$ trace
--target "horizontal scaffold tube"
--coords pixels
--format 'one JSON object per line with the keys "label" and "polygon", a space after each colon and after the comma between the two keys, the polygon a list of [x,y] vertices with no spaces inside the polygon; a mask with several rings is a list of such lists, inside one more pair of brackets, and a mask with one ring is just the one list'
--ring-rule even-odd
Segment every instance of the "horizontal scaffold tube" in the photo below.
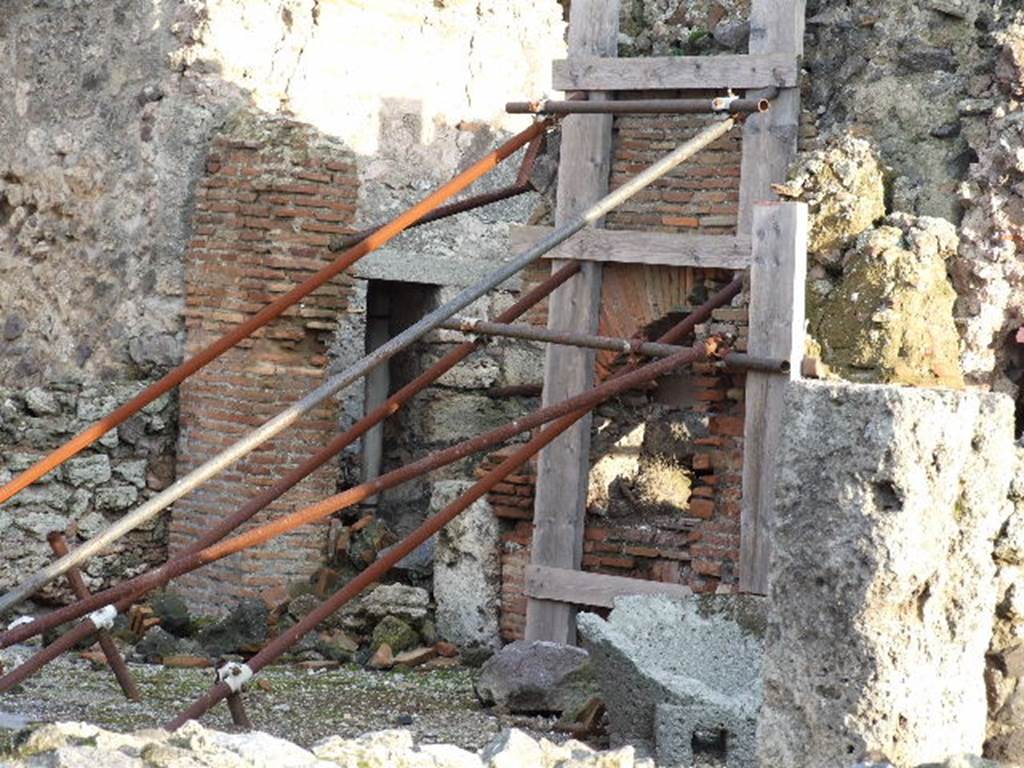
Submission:
{"label": "horizontal scaffold tube", "polygon": [[[0,615],[76,565],[97,554],[127,533],[150,520],[171,504],[293,424],[307,412],[436,328],[447,319],[495,288],[587,226],[599,221],[603,216],[725,134],[737,124],[737,118],[730,117],[705,128],[693,138],[626,182],[570,221],[555,229],[530,249],[512,259],[485,279],[464,289],[451,300],[435,310],[345,370],[333,376],[307,395],[131,512],[66,556],[45,567],[17,587],[0,597]],[[379,238],[378,232],[365,243]]]}
{"label": "horizontal scaffold tube", "polygon": [[[548,426],[490,471],[463,494],[389,550],[387,554],[366,569],[294,626],[280,635],[249,660],[248,665],[253,672],[257,672],[275,660],[308,633],[385,574],[396,564],[465,510],[584,416],[590,408],[582,408],[567,414]],[[724,289],[718,292],[695,312],[672,328],[658,340],[663,344],[674,343],[689,335],[695,326],[709,317],[713,309],[726,303],[741,290],[741,280],[735,280]],[[220,700],[231,694],[231,688],[219,682],[164,727],[175,730],[189,720],[199,718]],[[697,346],[672,358],[683,364],[706,357],[712,346]],[[617,373],[612,379],[626,377],[635,366],[631,366]]]}
{"label": "horizontal scaffold tube", "polygon": [[[331,514],[419,475],[465,457],[556,417],[552,412],[567,407],[565,402],[534,413],[512,424],[464,442],[387,474],[249,532],[263,535],[270,526],[288,525],[297,515],[313,520]],[[54,626],[76,619],[113,602],[126,593],[149,591],[180,575],[212,561],[203,559],[219,552],[212,547],[201,552],[180,556],[152,571],[70,605],[57,609],[34,621],[8,630],[0,636],[0,647],[7,647],[35,636]],[[742,282],[737,279],[711,297],[693,313],[678,324],[660,339],[660,343],[673,343],[688,337],[696,325],[707,320],[713,310],[729,302],[741,290]],[[0,692],[17,683],[12,678],[19,670],[13,670],[0,679]],[[223,542],[222,546],[233,548],[241,537]],[[65,644],[65,638],[79,630],[75,628],[52,645]],[[578,405],[588,393],[571,399]],[[252,546],[262,542],[250,541],[244,546]],[[69,641],[60,652],[74,645]],[[218,550],[225,556],[231,553]]]}
{"label": "horizontal scaffold tube", "polygon": [[704,99],[649,99],[588,101],[584,100],[542,100],[530,102],[510,102],[506,104],[506,112],[513,114],[541,114],[546,115],[591,114],[745,114],[769,111],[770,102],[767,98],[751,99],[728,97]]}
{"label": "horizontal scaffold tube", "polygon": [[[450,198],[461,192],[527,144],[542,135],[551,124],[547,122],[537,122],[515,136],[459,174],[449,182],[345,252],[336,260],[265,307],[257,313],[147,387],[132,399],[84,430],[60,447],[0,487],[0,505],[125,421],[134,414],[173,388],[318,288],[351,266],[362,257],[385,244]],[[0,601],[0,615],[18,600],[7,602]]]}
{"label": "horizontal scaffold tube", "polygon": [[[511,324],[464,317],[454,317],[443,324],[444,328],[467,333],[538,341],[563,345],[633,354],[650,357],[667,357],[683,350],[679,346],[638,340],[594,335],[565,331],[561,331],[525,324]],[[740,353],[729,353],[720,361],[723,367],[740,370],[754,370],[779,373],[788,373],[790,367],[789,360],[756,356]]]}
{"label": "horizontal scaffold tube", "polygon": [[[235,530],[307,476],[371,429],[398,411],[411,399],[479,348],[482,342],[473,341],[460,344],[347,430],[334,438],[320,450],[231,515],[223,519],[180,553],[175,559],[191,555],[216,543]],[[51,661],[90,636],[97,628],[87,617],[55,641],[0,678],[0,693],[25,680]],[[170,562],[149,573],[108,589],[101,601],[95,600],[84,608],[85,612],[113,603],[118,613],[124,613],[147,592],[164,585],[173,577]],[[515,320],[580,271],[580,262],[569,262],[526,293],[511,306],[498,315],[497,319],[505,321]],[[61,617],[59,609],[23,627],[38,635],[69,620]]]}

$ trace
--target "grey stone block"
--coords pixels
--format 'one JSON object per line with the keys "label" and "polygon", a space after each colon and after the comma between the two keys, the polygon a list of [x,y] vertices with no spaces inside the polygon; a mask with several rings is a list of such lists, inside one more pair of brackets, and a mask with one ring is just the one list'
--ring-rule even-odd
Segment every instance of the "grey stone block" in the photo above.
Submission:
{"label": "grey stone block", "polygon": [[548,641],[516,641],[506,646],[483,665],[475,690],[483,703],[496,705],[507,711],[531,713],[562,713],[587,700],[593,692],[593,681],[588,652],[576,647]]}
{"label": "grey stone block", "polygon": [[1008,397],[977,392],[799,381],[788,389],[771,540],[769,620],[764,671],[765,698],[759,725],[759,759],[774,768],[848,765],[871,751],[883,754],[897,766],[941,761],[954,754],[980,753],[986,726],[985,656],[992,630],[996,593],[992,540],[1009,515],[1008,492],[1014,455],[1012,402]]}
{"label": "grey stone block", "polygon": [[[499,560],[500,536],[498,521],[486,499],[480,499],[459,517],[446,525],[438,535],[433,577],[433,590],[437,608],[437,628],[441,637],[462,647],[480,646],[495,649],[500,648],[499,619],[501,565]],[[472,482],[455,480],[434,482],[430,508],[431,515],[438,512],[472,486]]]}
{"label": "grey stone block", "polygon": [[761,698],[761,660],[765,621],[764,599],[753,596],[707,595],[683,599],[654,596],[619,597],[607,621],[593,614],[581,614],[577,621],[580,633],[594,660],[595,672],[607,706],[614,743],[631,743],[644,753],[655,753],[668,765],[690,765],[690,748],[696,732],[725,730],[726,760],[729,766],[752,766],[755,725]]}
{"label": "grey stone block", "polygon": [[756,713],[738,712],[728,707],[716,707],[708,697],[697,704],[685,705],[657,704],[655,710],[655,736],[657,765],[663,768],[687,768],[704,762],[701,753],[724,764],[728,768],[757,768],[756,753]]}

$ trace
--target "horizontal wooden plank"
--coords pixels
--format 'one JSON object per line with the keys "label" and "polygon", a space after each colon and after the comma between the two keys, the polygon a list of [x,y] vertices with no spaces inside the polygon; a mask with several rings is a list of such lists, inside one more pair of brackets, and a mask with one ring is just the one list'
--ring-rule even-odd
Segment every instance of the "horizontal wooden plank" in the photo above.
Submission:
{"label": "horizontal wooden plank", "polygon": [[[749,236],[683,234],[586,228],[545,257],[592,261],[687,267],[747,269],[751,260],[751,242]],[[511,242],[514,251],[526,250],[552,231],[550,227],[512,225],[511,230]]]}
{"label": "horizontal wooden plank", "polygon": [[553,61],[553,85],[556,90],[568,91],[583,90],[630,90],[793,87],[798,82],[799,64],[795,54],[751,54],[703,56],[657,57],[635,58],[576,57]]}
{"label": "horizontal wooden plank", "polygon": [[579,605],[613,607],[615,598],[630,595],[666,595],[672,597],[686,597],[693,594],[688,587],[681,585],[543,566],[529,565],[526,569],[526,595],[531,598]]}

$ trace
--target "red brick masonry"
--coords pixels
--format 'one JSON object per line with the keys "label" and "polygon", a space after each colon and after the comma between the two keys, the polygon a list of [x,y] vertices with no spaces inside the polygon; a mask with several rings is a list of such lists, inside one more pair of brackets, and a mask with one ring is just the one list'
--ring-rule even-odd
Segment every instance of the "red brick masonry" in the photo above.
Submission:
{"label": "red brick masonry", "polygon": [[[193,238],[186,257],[186,295],[187,351],[190,355],[333,259],[327,248],[331,234],[351,232],[358,186],[354,157],[336,147],[319,143],[301,126],[281,121],[263,127],[269,132],[253,142],[230,134],[215,138],[196,197]],[[347,305],[351,282],[341,275],[182,385],[178,476],[195,468],[322,382],[338,315]],[[337,431],[334,404],[326,404],[201,488],[175,504],[170,525],[171,552],[179,550],[215,520],[230,513],[308,455]],[[263,589],[309,575],[321,564],[325,526],[307,526],[255,550],[228,558],[182,579],[179,586],[196,603],[214,612],[235,596],[258,594]],[[320,499],[336,490],[338,469],[330,462],[257,517],[254,522]]]}
{"label": "red brick masonry", "polygon": [[[744,378],[706,364],[693,366],[686,407],[710,415],[709,436],[698,439],[691,467],[693,482],[689,509],[676,520],[645,521],[587,515],[582,570],[684,584],[701,593],[730,587],[738,581]],[[607,228],[731,235],[735,231],[740,177],[740,134],[735,131],[607,216]],[[627,337],[668,312],[684,312],[693,305],[692,292],[701,282],[709,292],[731,278],[731,272],[627,265],[605,265],[601,332]],[[497,515],[507,521],[502,543],[502,635],[507,640],[522,638],[525,626],[524,570],[530,559],[534,475],[524,470],[496,488],[489,498]],[[616,187],[696,133],[713,118],[694,115],[673,116],[626,116],[616,118],[610,186]],[[739,349],[746,349],[746,307],[717,309],[707,330],[732,334]],[[534,282],[551,268],[546,261],[527,278]],[[534,311],[529,318],[533,323],[546,324],[546,311]],[[481,472],[497,463],[502,451],[485,459]]]}

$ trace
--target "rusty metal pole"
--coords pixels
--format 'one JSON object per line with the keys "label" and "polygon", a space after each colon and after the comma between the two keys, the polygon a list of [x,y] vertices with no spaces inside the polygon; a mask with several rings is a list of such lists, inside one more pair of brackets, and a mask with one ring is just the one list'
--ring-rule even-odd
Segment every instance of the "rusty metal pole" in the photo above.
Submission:
{"label": "rusty metal pole", "polygon": [[[534,428],[583,403],[589,393],[585,393],[569,400],[536,412],[518,421],[426,457],[418,461],[306,508],[250,532],[262,535],[269,526],[288,525],[298,515],[312,515],[312,520],[325,516],[429,471],[465,457],[523,431]],[[102,608],[122,596],[150,590],[205,564],[201,556],[211,554],[205,549],[180,556],[158,568],[72,605],[58,609],[30,623],[9,629],[0,636],[0,648],[28,639],[54,626],[83,616],[90,611]],[[687,337],[697,324],[707,321],[713,310],[726,304],[742,290],[742,280],[736,279],[712,296],[701,306],[660,338],[657,343],[675,343]],[[32,673],[50,659],[37,663],[33,658],[34,668],[26,671],[30,661],[0,678],[0,693]],[[76,628],[39,653],[38,657],[53,648],[56,655],[71,646],[58,647],[80,628]],[[223,544],[237,543],[237,537]],[[388,407],[386,402],[379,410]]]}
{"label": "rusty metal pole", "polygon": [[[129,513],[125,515],[70,554],[45,567],[0,598],[0,613],[17,604],[77,564],[98,553],[122,536],[156,516],[165,508],[290,426],[320,403],[365,375],[371,369],[387,360],[496,287],[501,284],[586,227],[594,224],[605,215],[727,133],[740,122],[737,117],[728,117],[701,130],[697,135],[634,176],[571,220],[556,228],[531,248],[508,261],[484,279],[464,289],[444,305],[436,309],[348,368],[336,374],[299,400]],[[381,236],[382,230],[364,242],[376,242]]]}
{"label": "rusty metal pole", "polygon": [[[175,560],[195,553],[218,542],[369,430],[398,411],[411,399],[480,347],[481,342],[471,341],[459,345],[348,430],[334,438],[322,449],[283,477],[270,488],[252,499],[234,514],[218,523],[173,560],[155,570],[125,582],[67,608],[58,609],[30,623],[11,630],[3,636],[4,648],[15,642],[20,642],[61,624],[113,603],[118,613],[123,613],[145,593],[170,581]],[[30,676],[95,630],[92,620],[88,618],[22,664],[0,678],[0,692],[7,690]],[[538,284],[496,317],[500,320],[514,321],[581,270],[579,262],[570,262]]]}
{"label": "rusty metal pole", "polygon": [[[408,227],[412,229],[517,196],[535,189],[530,182],[530,176],[546,136],[542,134],[534,138],[528,146],[516,178],[513,184],[491,192],[482,193],[437,208]],[[339,237],[330,243],[329,249],[333,251],[343,250],[368,237],[379,229],[379,225],[366,228],[356,233]]]}
{"label": "rusty metal pole", "polygon": [[[355,597],[448,523],[581,418],[595,403],[591,403],[565,415],[550,425],[488,473],[465,493],[427,521],[391,549],[386,555],[363,571],[338,592],[251,658],[246,666],[249,676],[272,662],[309,632]],[[742,279],[736,279],[717,293],[697,310],[672,328],[657,341],[662,344],[675,343],[689,335],[696,325],[709,318],[713,309],[726,304],[742,290]],[[234,688],[224,683],[219,683],[165,726],[169,730],[175,730],[187,721],[200,717],[219,701],[232,693]],[[705,357],[714,350],[711,341],[668,359],[678,360],[680,365]],[[615,381],[634,378],[636,370],[624,369],[590,393],[603,389],[608,392],[614,387]],[[652,369],[666,362],[648,364],[645,368]]]}
{"label": "rusty metal pole", "polygon": [[[98,642],[118,683],[127,699],[134,701],[141,701],[141,693],[117,647],[108,631],[104,628],[97,628],[96,635]],[[81,573],[78,568],[72,568],[66,573],[66,578],[75,595],[80,599],[88,597],[90,592]],[[57,557],[63,557],[68,551],[66,540],[62,532],[58,531],[53,531],[46,536],[52,550]]]}
{"label": "rusty metal pole", "polygon": [[[0,504],[90,445],[144,407],[164,394],[276,317],[310,293],[342,272],[368,253],[380,247],[448,199],[457,194],[544,132],[552,124],[548,121],[540,121],[510,139],[447,183],[343,254],[338,259],[267,306],[255,315],[150,385],[135,397],[83,431],[0,488]],[[13,605],[17,600],[0,601],[0,614]]]}
{"label": "rusty metal pole", "polygon": [[[465,493],[426,521],[389,551],[386,556],[378,560],[358,575],[344,587],[290,628],[269,643],[247,662],[248,674],[254,674],[274,661],[309,632],[358,595],[368,586],[378,580],[396,564],[465,510],[580,418],[597,403],[592,403],[562,417],[489,472]],[[199,718],[221,699],[231,696],[232,691],[228,684],[221,682],[214,686],[202,697],[166,725],[167,730],[175,730],[189,720]],[[708,352],[703,344],[666,359],[673,361],[675,367],[706,357]],[[597,400],[602,401],[613,395],[600,395]],[[607,383],[590,391],[595,393]],[[665,361],[646,366],[657,366]]]}
{"label": "rusty metal pole", "polygon": [[248,731],[253,730],[253,725],[245,709],[241,694],[237,692],[231,692],[226,697],[228,709],[232,719],[233,724],[241,729]]}
{"label": "rusty metal pole", "polygon": [[[622,392],[650,381],[680,366],[676,355],[649,364],[641,368],[603,383],[596,388],[554,405],[543,408],[508,424],[440,451],[354,487],[192,554],[179,557],[155,570],[109,590],[49,614],[47,619],[57,613],[65,620],[79,617],[98,604],[109,604],[116,590],[149,590],[167,581],[233,554],[259,545],[308,523],[319,520],[424,474],[467,457],[582,408],[588,408]],[[9,629],[3,640],[10,644],[12,638],[24,639],[40,629],[42,622],[38,621],[30,625]],[[7,690],[16,674],[23,675],[19,668],[0,678],[0,691]],[[64,641],[63,637],[52,646]]]}

